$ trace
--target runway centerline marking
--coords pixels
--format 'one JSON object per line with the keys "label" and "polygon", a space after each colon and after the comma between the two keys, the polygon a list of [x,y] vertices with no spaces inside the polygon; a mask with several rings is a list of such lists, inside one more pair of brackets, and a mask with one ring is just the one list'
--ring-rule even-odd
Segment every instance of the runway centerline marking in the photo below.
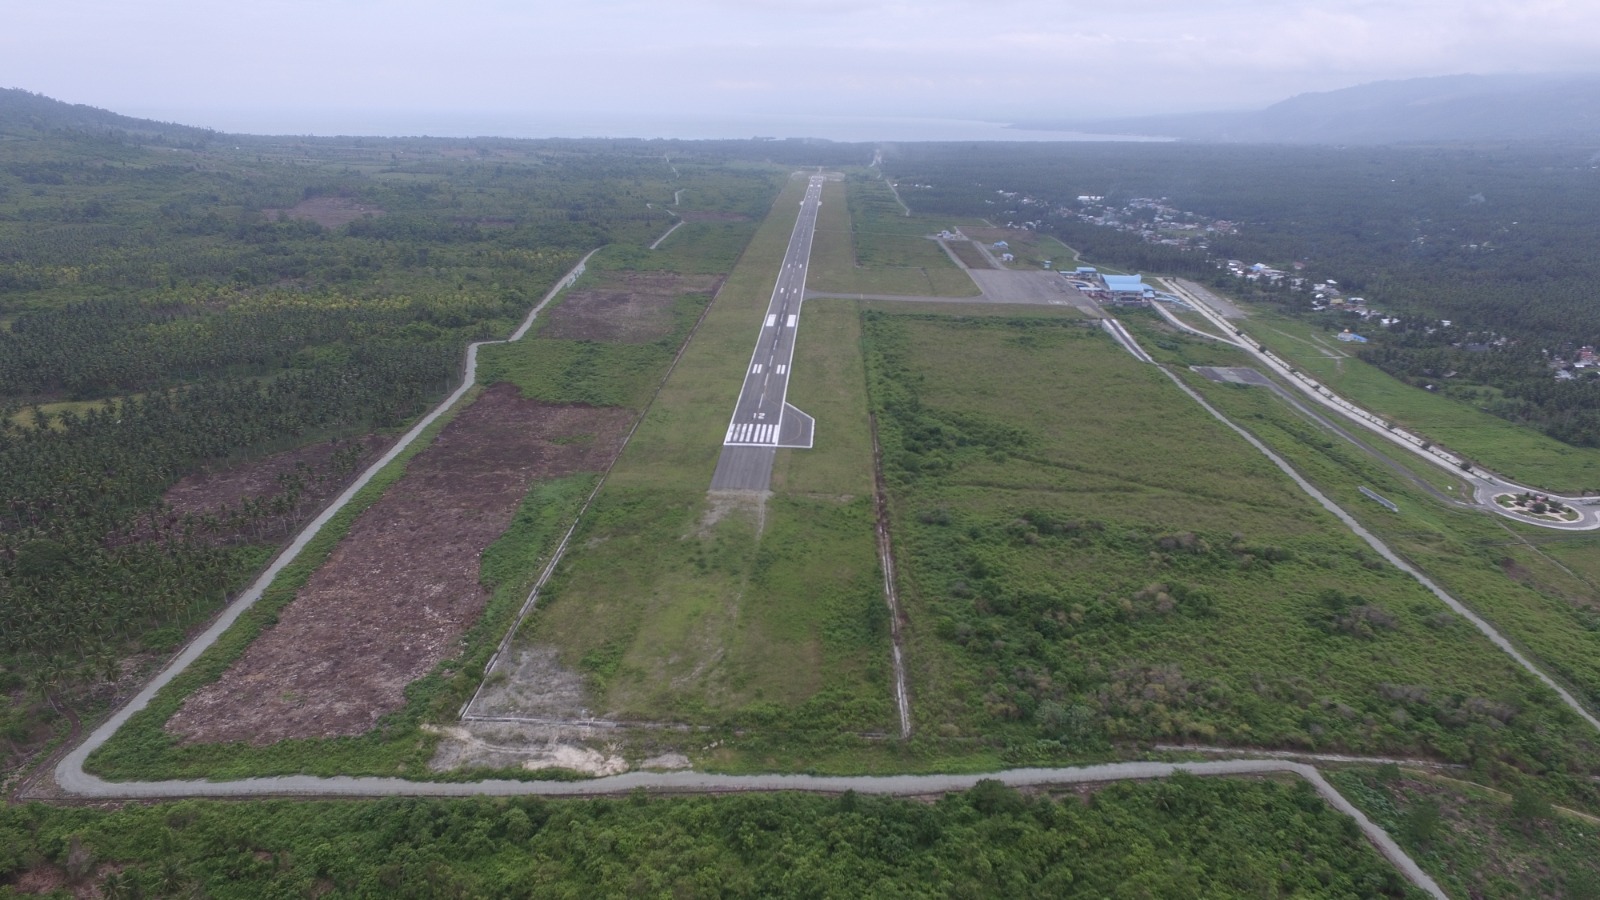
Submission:
{"label": "runway centerline marking", "polygon": [[[759,384],[747,376],[723,443],[734,445],[776,446],[783,431],[788,381],[791,371],[798,320],[804,297],[805,275],[815,231],[823,177],[812,176],[786,249],[747,373],[761,377]],[[765,363],[758,361],[762,343],[767,343],[768,355]],[[762,341],[770,332],[770,341]]]}

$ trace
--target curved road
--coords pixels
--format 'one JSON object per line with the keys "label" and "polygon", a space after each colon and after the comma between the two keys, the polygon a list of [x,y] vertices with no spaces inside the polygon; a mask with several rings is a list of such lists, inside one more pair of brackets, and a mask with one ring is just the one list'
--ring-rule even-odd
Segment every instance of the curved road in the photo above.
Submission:
{"label": "curved road", "polygon": [[1013,787],[1080,784],[1168,777],[1181,771],[1200,776],[1290,774],[1303,778],[1336,810],[1352,818],[1375,847],[1410,881],[1437,899],[1448,896],[1388,835],[1334,789],[1315,768],[1300,762],[1274,760],[1228,760],[1184,763],[1132,762],[1059,769],[1016,769],[986,774],[869,776],[755,775],[741,776],[683,772],[635,772],[577,782],[490,780],[471,782],[416,782],[393,778],[287,776],[219,782],[184,781],[109,783],[76,769],[70,773],[56,772],[64,790],[81,796],[152,799],[191,797],[248,797],[294,795],[363,797],[385,795],[445,797],[534,795],[568,797],[589,797],[625,794],[641,790],[659,793],[702,793],[768,791],[847,792],[886,795],[923,795],[970,789],[982,780],[996,780]]}
{"label": "curved road", "polygon": [[[247,590],[134,697],[59,761],[54,770],[56,784],[67,794],[88,798],[149,799],[192,797],[247,797],[292,795],[364,797],[373,796],[602,796],[638,791],[700,793],[785,790],[916,795],[965,790],[988,778],[1012,786],[1064,785],[1167,777],[1179,772],[1210,776],[1289,774],[1305,779],[1335,809],[1353,819],[1377,849],[1409,879],[1434,898],[1448,896],[1386,833],[1346,800],[1311,765],[1280,759],[1227,760],[1183,763],[1131,762],[1058,769],[1015,769],[986,774],[867,776],[760,775],[738,776],[688,772],[637,772],[577,782],[490,780],[471,782],[416,782],[397,778],[285,776],[214,782],[195,780],[110,782],[85,772],[82,763],[177,675],[215,642],[349,500],[427,428],[465,395],[475,382],[477,349],[489,341],[468,345],[463,384],[421,420],[304,529]],[[1568,694],[1533,667],[1490,628],[1393,555],[1255,439],[1232,424],[1163,367],[1162,371],[1227,425],[1234,427],[1390,560],[1417,577],[1559,693],[1598,729],[1600,723],[1583,711]],[[508,340],[520,340],[549,301],[576,281],[595,251],[591,251],[545,295]],[[1133,353],[1137,346],[1124,330],[1106,326]]]}
{"label": "curved road", "polygon": [[[1155,364],[1157,369],[1212,416],[1238,434],[1272,462],[1304,491],[1389,562],[1421,584],[1452,610],[1469,622],[1526,671],[1553,690],[1567,706],[1599,732],[1600,721],[1566,689],[1526,657],[1491,625],[1398,555],[1348,513],[1303,477],[1286,461],[1247,430],[1224,415],[1163,365]],[[1101,326],[1132,355],[1144,362],[1154,362],[1115,319],[1104,319]]]}
{"label": "curved road", "polygon": [[[1514,521],[1557,530],[1583,531],[1600,529],[1600,507],[1593,499],[1565,497],[1515,483],[1479,467],[1461,468],[1467,463],[1461,457],[1401,428],[1393,427],[1380,417],[1335,394],[1260,345],[1233,325],[1201,298],[1202,288],[1181,279],[1168,279],[1169,286],[1224,334],[1238,333],[1236,345],[1321,405],[1427,460],[1469,483],[1478,506]],[[1525,492],[1546,495],[1560,500],[1580,516],[1574,522],[1558,522],[1523,516],[1501,507],[1493,498],[1500,494]]]}
{"label": "curved road", "polygon": [[[280,572],[294,561],[321,529],[379,472],[408,447],[442,415],[453,407],[475,385],[477,352],[481,346],[521,340],[545,306],[584,273],[588,261],[600,248],[589,251],[569,272],[553,286],[508,339],[472,343],[467,347],[464,378],[460,386],[424,417],[352,483],[296,536],[263,573],[197,637],[137,694],[59,761],[55,769],[56,782],[68,791],[89,796],[116,796],[117,786],[86,774],[81,767],[89,755],[107,741],[127,720],[150,703],[155,694],[211,646],[248,609],[255,604]],[[77,791],[71,785],[82,785],[88,789]],[[94,783],[107,792],[97,794]]]}

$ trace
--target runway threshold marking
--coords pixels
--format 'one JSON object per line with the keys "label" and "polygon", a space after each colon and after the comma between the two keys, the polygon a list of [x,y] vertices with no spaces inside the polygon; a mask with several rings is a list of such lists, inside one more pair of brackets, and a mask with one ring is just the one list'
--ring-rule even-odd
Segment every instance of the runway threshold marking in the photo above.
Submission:
{"label": "runway threshold marking", "polygon": [[[757,347],[749,366],[748,373],[762,378],[759,386],[747,380],[735,408],[734,417],[725,434],[724,445],[776,447],[779,442],[787,404],[785,398],[794,338],[798,324],[798,312],[790,313],[789,309],[797,309],[804,298],[804,279],[808,258],[793,259],[793,255],[810,253],[810,237],[816,227],[816,217],[803,214],[797,220],[786,255],[790,257],[779,270],[782,274],[772,296]],[[820,184],[814,180],[801,207],[820,198]],[[776,393],[780,404],[775,412],[764,409],[770,404],[769,393]],[[768,342],[768,357],[765,363],[758,362],[762,342]],[[798,271],[800,279],[790,280],[791,273]],[[784,355],[785,363],[777,364],[779,353]],[[755,410],[749,409],[748,400],[755,400]],[[774,375],[779,379],[776,387],[771,383]]]}

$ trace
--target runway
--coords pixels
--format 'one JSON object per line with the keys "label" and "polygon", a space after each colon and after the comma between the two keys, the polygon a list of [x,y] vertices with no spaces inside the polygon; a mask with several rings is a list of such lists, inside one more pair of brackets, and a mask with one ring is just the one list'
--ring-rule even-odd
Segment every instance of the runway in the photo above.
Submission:
{"label": "runway", "polygon": [[742,389],[724,437],[724,446],[712,481],[711,490],[767,490],[770,485],[772,463],[777,447],[811,448],[814,436],[814,419],[785,402],[800,314],[805,294],[805,282],[824,177],[811,176],[746,373]]}

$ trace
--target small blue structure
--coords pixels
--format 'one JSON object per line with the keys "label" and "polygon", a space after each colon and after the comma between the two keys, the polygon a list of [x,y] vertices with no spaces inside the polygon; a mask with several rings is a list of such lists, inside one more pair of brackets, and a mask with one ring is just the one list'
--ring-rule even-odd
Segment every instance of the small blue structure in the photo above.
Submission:
{"label": "small blue structure", "polygon": [[1336,336],[1338,340],[1345,342],[1350,342],[1367,343],[1368,339],[1360,335],[1354,333],[1346,329]]}

